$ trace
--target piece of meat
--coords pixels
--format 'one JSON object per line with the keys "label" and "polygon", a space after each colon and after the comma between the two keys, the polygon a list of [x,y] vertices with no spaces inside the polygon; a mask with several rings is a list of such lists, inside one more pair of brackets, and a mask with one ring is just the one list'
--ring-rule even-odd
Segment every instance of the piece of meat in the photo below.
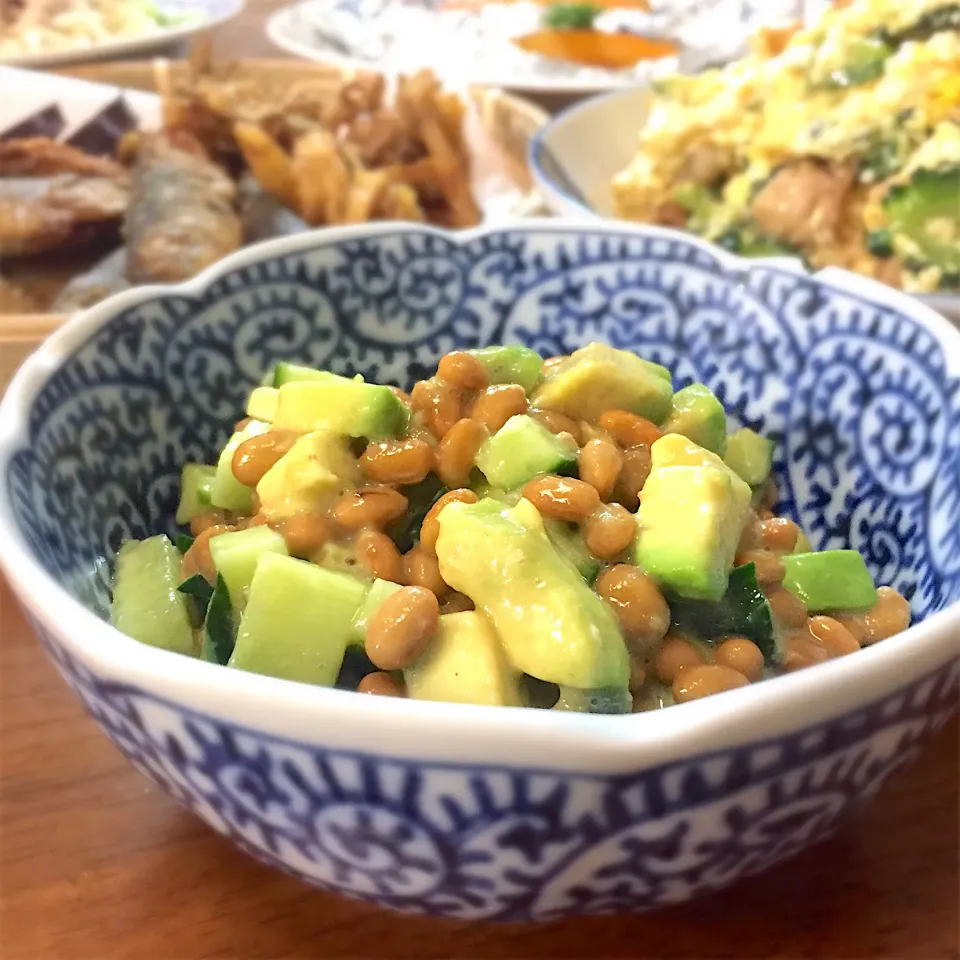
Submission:
{"label": "piece of meat", "polygon": [[56,179],[42,200],[46,205],[68,211],[80,222],[119,219],[127,210],[131,195],[129,178],[125,175],[117,178],[68,176]]}
{"label": "piece of meat", "polygon": [[816,247],[830,242],[836,235],[845,203],[854,181],[853,171],[846,167],[828,167],[810,160],[801,160],[782,167],[757,194],[752,205],[752,213],[755,221],[766,234],[801,247]]}
{"label": "piece of meat", "polygon": [[201,146],[181,131],[175,143],[163,133],[144,138],[133,173],[132,194],[124,224],[128,255],[127,279],[132,283],[175,282],[187,279],[239,247],[242,241],[241,221],[237,213],[237,192],[235,184],[223,170],[205,156]]}
{"label": "piece of meat", "polygon": [[653,214],[653,222],[660,225],[677,228],[681,228],[685,227],[689,218],[689,213],[687,209],[679,203],[671,200],[672,201],[666,201],[658,205]]}
{"label": "piece of meat", "polygon": [[734,169],[737,157],[732,149],[715,145],[711,143],[699,143],[689,149],[685,155],[675,179],[678,182],[688,182],[700,185],[711,185],[722,179]]}
{"label": "piece of meat", "polygon": [[122,177],[125,173],[124,168],[112,158],[91,156],[73,147],[45,137],[31,137],[0,142],[0,177],[38,177],[69,173],[91,176],[108,177]]}
{"label": "piece of meat", "polygon": [[70,244],[75,232],[76,220],[68,211],[49,207],[40,202],[10,198],[0,198],[0,261],[6,257],[17,257],[49,252]]}
{"label": "piece of meat", "polygon": [[129,202],[129,184],[126,178],[85,177],[66,175],[46,180],[0,181],[0,257],[16,257],[47,253],[83,242],[92,241],[115,229]]}

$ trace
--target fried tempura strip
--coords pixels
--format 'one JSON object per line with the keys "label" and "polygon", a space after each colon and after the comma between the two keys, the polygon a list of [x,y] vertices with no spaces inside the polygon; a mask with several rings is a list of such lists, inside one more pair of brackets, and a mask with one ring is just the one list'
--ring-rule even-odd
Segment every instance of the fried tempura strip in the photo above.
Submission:
{"label": "fried tempura strip", "polygon": [[380,196],[379,205],[374,212],[375,219],[422,222],[426,219],[424,212],[420,204],[415,190],[406,184],[390,183]]}
{"label": "fried tempura strip", "polygon": [[344,214],[344,223],[364,223],[374,218],[374,213],[384,191],[389,184],[389,178],[384,170],[377,171],[357,170],[354,175],[352,182],[347,193]]}
{"label": "fried tempura strip", "polygon": [[351,183],[351,170],[333,135],[325,131],[316,131],[301,138],[295,146],[292,164],[298,199],[297,208],[300,215],[309,225],[342,223],[344,219],[347,194]]}
{"label": "fried tempura strip", "polygon": [[383,168],[392,182],[399,184],[407,184],[411,186],[430,184],[437,180],[437,172],[433,161],[428,157],[410,163],[402,164],[396,164]]}
{"label": "fried tempura strip", "polygon": [[419,121],[419,132],[435,168],[438,182],[449,205],[453,225],[459,227],[473,226],[480,222],[481,214],[470,189],[464,156],[459,156],[448,140],[442,124],[435,111],[431,110]]}
{"label": "fried tempura strip", "polygon": [[274,196],[294,211],[298,211],[298,192],[291,158],[273,138],[262,128],[246,123],[236,123],[233,128],[233,132],[243,157],[251,171],[264,190]]}

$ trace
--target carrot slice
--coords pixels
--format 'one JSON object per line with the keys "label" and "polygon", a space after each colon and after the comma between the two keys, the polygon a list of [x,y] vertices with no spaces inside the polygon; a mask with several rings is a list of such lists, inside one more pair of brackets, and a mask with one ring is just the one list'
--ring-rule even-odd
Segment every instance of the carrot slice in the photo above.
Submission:
{"label": "carrot slice", "polygon": [[612,69],[628,68],[644,60],[657,59],[673,55],[677,52],[677,47],[668,41],[656,40],[629,33],[607,33],[591,30],[543,30],[512,39],[516,45],[527,52],[549,58]]}

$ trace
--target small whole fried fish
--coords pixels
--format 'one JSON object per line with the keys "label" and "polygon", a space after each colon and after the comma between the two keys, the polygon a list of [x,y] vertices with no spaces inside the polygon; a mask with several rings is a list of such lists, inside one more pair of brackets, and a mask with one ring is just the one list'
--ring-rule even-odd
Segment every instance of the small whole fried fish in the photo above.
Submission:
{"label": "small whole fried fish", "polygon": [[172,134],[162,133],[143,137],[133,171],[132,196],[123,224],[128,253],[127,278],[131,283],[177,282],[187,279],[241,246],[243,229],[237,211],[237,189],[231,178],[209,158],[200,143],[190,135],[179,131]]}
{"label": "small whole fried fish", "polygon": [[95,240],[115,230],[129,202],[130,186],[127,177],[88,177],[69,174],[50,178],[0,179],[0,258],[26,256],[47,253],[80,243]]}
{"label": "small whole fried fish", "polygon": [[68,173],[102,177],[122,177],[125,172],[123,167],[114,160],[107,157],[90,155],[70,145],[45,137],[32,137],[0,141],[0,177],[42,177]]}

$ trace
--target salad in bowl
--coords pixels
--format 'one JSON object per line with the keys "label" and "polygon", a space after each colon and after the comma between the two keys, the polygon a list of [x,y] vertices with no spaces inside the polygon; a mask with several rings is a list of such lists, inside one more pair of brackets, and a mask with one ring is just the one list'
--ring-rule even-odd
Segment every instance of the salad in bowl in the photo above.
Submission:
{"label": "salad in bowl", "polygon": [[745,426],[728,435],[724,406],[707,386],[695,382],[674,392],[670,370],[628,351],[593,342],[568,355],[545,359],[527,347],[512,345],[451,352],[410,391],[280,361],[248,398],[245,414],[213,464],[184,464],[177,519],[191,528],[173,543],[164,535],[126,542],[119,551],[112,612],[114,625],[138,640],[235,668],[289,680],[417,699],[601,713],[626,713],[688,701],[845,655],[908,627],[909,602],[890,586],[877,589],[860,553],[847,549],[814,550],[794,520],[774,515],[773,442]]}

